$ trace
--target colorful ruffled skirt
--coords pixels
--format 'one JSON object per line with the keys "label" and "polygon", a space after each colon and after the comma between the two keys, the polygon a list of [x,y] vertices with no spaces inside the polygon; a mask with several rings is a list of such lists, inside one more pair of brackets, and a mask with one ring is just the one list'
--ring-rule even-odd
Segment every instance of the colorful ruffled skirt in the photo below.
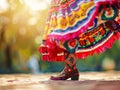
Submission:
{"label": "colorful ruffled skirt", "polygon": [[52,0],[50,9],[49,9],[47,22],[46,23],[46,29],[43,39],[42,44],[39,49],[39,51],[42,55],[42,59],[48,61],[64,61],[65,56],[65,52],[71,53],[75,53],[76,57],[80,59],[82,58],[86,58],[87,56],[96,54],[101,53],[103,53],[106,49],[110,49],[115,41],[119,39],[120,35],[119,30],[120,32],[120,1],[118,0]]}

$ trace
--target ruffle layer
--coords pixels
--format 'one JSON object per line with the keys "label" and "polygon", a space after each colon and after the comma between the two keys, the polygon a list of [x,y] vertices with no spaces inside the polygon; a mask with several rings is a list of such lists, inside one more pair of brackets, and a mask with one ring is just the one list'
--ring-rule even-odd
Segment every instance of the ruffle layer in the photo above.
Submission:
{"label": "ruffle layer", "polygon": [[120,33],[118,32],[117,32],[113,34],[111,38],[110,36],[110,40],[109,38],[106,42],[95,49],[85,52],[80,52],[76,53],[76,56],[79,58],[85,58],[89,56],[90,55],[98,54],[102,53],[106,51],[106,49],[108,49],[112,48],[112,46],[115,42],[117,40],[120,38]]}
{"label": "ruffle layer", "polygon": [[[95,9],[91,16],[86,16],[89,17],[89,21],[85,22],[87,21],[83,21],[85,20],[82,21],[87,23],[83,26],[79,25],[76,24],[78,23],[78,22],[71,27],[66,27],[66,31],[68,29],[71,29],[69,30],[65,32],[65,30],[61,28],[58,29],[61,30],[57,32],[56,33],[57,29],[53,27],[52,30],[49,30],[50,23],[47,23],[46,27],[47,25],[47,30],[49,31],[46,36],[45,38],[53,38],[59,40],[69,40],[74,38],[87,30],[89,30],[87,29],[91,26],[91,22],[95,20],[95,19],[98,14],[99,10],[102,4],[103,6],[104,4],[104,10],[106,6],[107,5],[111,5],[111,6],[115,4],[117,8],[120,8],[119,2],[120,2],[119,0],[98,0],[93,2],[95,2]],[[75,25],[77,25],[76,28],[77,26],[77,29],[76,30],[72,30],[71,28],[75,27]],[[65,7],[63,8],[67,8],[68,4],[67,4],[63,6]],[[55,9],[57,13],[59,10],[57,12],[57,9]],[[65,16],[62,18],[66,17],[68,16]],[[61,24],[60,22],[59,25]],[[74,13],[73,11],[72,13]],[[52,20],[51,18],[50,20]]]}
{"label": "ruffle layer", "polygon": [[41,45],[41,48],[40,46],[39,51],[42,55],[42,60],[49,61],[64,61],[64,56],[65,58],[64,52],[65,50],[64,49],[59,47],[56,43],[55,41],[51,41],[47,40],[44,44],[45,45]]}
{"label": "ruffle layer", "polygon": [[[65,51],[66,53],[66,50],[62,48],[61,48],[54,43],[48,42],[47,43],[48,47],[44,46],[46,45],[40,47],[39,50],[40,53],[41,51],[42,55],[42,60],[49,61],[53,61],[54,62],[59,61],[60,62],[64,61],[65,56],[64,53]],[[92,50],[90,50],[86,52],[75,52],[77,58],[81,59],[82,57],[82,59],[88,57],[90,55],[98,54],[102,53],[106,51],[106,49],[108,49],[112,48],[112,46],[115,42],[117,40],[120,38],[120,33],[119,32],[115,32],[107,41],[98,47]]]}

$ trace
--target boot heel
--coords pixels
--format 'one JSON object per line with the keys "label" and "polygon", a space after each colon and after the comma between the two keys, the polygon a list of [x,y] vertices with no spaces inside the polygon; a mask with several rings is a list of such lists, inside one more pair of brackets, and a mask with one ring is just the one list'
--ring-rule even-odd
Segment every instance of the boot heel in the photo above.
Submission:
{"label": "boot heel", "polygon": [[76,76],[72,76],[71,79],[72,80],[79,80],[79,75],[74,75]]}

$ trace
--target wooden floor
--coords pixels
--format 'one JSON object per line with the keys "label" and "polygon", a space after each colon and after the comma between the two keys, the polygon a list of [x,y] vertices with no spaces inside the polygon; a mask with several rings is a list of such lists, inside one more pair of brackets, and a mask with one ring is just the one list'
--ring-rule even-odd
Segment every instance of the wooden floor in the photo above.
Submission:
{"label": "wooden floor", "polygon": [[0,75],[0,90],[120,90],[120,72],[110,71],[112,72],[83,72],[85,73],[81,72],[80,74],[80,78],[79,81],[73,81],[69,80],[61,81],[55,81],[49,80],[49,77],[55,74],[40,74],[36,75],[26,74],[18,74],[4,75]]}

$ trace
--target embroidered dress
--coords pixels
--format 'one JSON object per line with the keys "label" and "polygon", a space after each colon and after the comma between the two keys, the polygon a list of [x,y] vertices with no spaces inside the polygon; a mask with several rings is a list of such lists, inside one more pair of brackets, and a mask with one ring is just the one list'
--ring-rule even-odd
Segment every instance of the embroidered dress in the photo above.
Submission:
{"label": "embroidered dress", "polygon": [[100,54],[98,53],[103,53],[107,48],[110,49],[115,41],[119,39],[120,35],[120,33],[117,31],[120,31],[120,5],[120,1],[118,0],[52,0],[50,10],[49,8],[48,18],[46,24],[46,30],[45,35],[44,35],[42,44],[39,49],[39,50],[42,55],[42,59],[48,61],[64,61],[65,55],[64,53],[67,52],[71,53],[75,53],[76,57],[80,59],[83,58],[85,58],[90,55],[94,55],[95,53]]}

